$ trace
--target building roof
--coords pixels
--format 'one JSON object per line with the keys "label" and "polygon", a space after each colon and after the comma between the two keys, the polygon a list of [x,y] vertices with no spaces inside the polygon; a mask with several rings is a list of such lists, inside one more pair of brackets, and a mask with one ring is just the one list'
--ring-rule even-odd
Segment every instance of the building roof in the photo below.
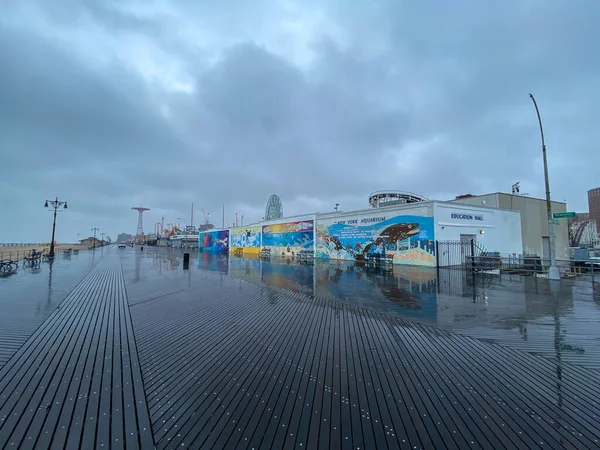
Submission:
{"label": "building roof", "polygon": [[[544,201],[547,199],[543,198],[539,198],[527,195],[517,195],[509,193],[503,192],[491,192],[493,193],[481,194],[469,194],[469,196],[465,198],[481,197],[495,195],[503,195],[517,197],[521,197],[535,200]],[[560,203],[565,204],[568,202],[551,199],[551,203]],[[452,202],[458,200],[462,200],[463,198],[455,198],[455,199],[449,201]]]}

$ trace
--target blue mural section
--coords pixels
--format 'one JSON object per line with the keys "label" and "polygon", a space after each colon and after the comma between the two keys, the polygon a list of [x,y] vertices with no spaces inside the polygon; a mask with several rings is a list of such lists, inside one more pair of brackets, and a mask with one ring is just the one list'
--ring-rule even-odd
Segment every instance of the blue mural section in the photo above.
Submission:
{"label": "blue mural section", "polygon": [[227,252],[229,248],[229,230],[214,230],[210,231],[202,232],[199,235],[199,250],[202,251],[218,253],[221,252]]}
{"label": "blue mural section", "polygon": [[388,217],[381,215],[372,217],[363,215],[343,220],[325,220],[317,222],[315,256],[319,258],[348,260],[353,261],[363,261],[374,255],[384,255],[397,263],[435,266],[434,222],[432,217],[408,215],[403,215]]}
{"label": "blue mural section", "polygon": [[271,250],[272,254],[279,256],[292,256],[303,250],[313,251],[314,247],[314,224],[313,220],[306,220],[304,221],[290,222],[266,225],[262,227],[262,248]]}

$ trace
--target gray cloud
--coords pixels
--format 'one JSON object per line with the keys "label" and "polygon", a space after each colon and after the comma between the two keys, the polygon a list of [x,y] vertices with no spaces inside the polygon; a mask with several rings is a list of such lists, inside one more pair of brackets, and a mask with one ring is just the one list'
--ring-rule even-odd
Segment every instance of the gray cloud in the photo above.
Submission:
{"label": "gray cloud", "polygon": [[507,191],[516,180],[532,195],[543,196],[539,132],[529,91],[538,99],[546,129],[553,197],[568,200],[571,210],[586,210],[586,190],[598,185],[595,117],[599,112],[599,64],[597,59],[599,6],[590,0],[574,6],[563,2],[514,1],[497,5],[469,2],[434,6],[385,0],[348,6],[347,2],[295,3],[247,2],[125,2],[65,0],[51,6],[46,2],[28,3],[0,21],[0,153],[0,186],[13,193],[5,204],[23,226],[5,221],[0,225],[0,241],[47,240],[50,216],[41,208],[44,199],[58,195],[69,199],[71,209],[61,216],[57,239],[67,241],[97,225],[108,234],[135,230],[136,216],[129,208],[140,203],[151,208],[146,221],[148,231],[164,215],[167,223],[189,215],[191,201],[197,206],[196,223],[203,207],[219,225],[222,205],[226,205],[226,224],[244,213],[245,223],[260,219],[268,196],[275,191],[282,197],[286,214],[332,209],[339,202],[345,210],[365,206],[368,193],[380,189],[404,189],[443,199],[467,192]]}

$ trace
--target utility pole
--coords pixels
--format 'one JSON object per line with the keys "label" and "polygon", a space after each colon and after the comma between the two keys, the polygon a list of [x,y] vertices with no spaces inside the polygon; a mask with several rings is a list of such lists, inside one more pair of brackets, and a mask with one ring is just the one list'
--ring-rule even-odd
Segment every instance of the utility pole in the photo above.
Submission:
{"label": "utility pole", "polygon": [[93,239],[93,250],[95,250],[96,244],[96,232],[100,230],[98,229],[100,228],[94,227],[90,230],[94,232]]}
{"label": "utility pole", "polygon": [[53,226],[52,231],[52,237],[50,247],[49,258],[54,258],[55,253],[54,249],[55,245],[55,234],[56,220],[57,212],[58,208],[64,205],[64,209],[67,209],[67,201],[59,201],[57,196],[56,199],[50,201],[46,199],[44,207],[48,208],[50,203],[54,210]]}
{"label": "utility pole", "polygon": [[552,280],[560,280],[560,273],[556,263],[555,240],[553,228],[553,220],[551,206],[550,190],[547,163],[547,155],[542,124],[540,113],[534,96],[530,93],[529,95],[533,102],[536,110],[541,134],[542,147],[544,170],[546,196],[547,216],[548,222],[549,242],[550,262],[550,266],[548,270],[548,278]]}

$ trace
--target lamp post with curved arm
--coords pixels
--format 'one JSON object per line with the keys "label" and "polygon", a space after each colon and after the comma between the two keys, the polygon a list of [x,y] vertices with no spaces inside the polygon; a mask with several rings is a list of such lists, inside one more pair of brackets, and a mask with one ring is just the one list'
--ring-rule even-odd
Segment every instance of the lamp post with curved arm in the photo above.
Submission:
{"label": "lamp post with curved arm", "polygon": [[550,192],[548,172],[546,150],[543,130],[541,118],[535,97],[530,93],[529,95],[532,100],[536,110],[540,129],[541,136],[544,170],[546,197],[546,201],[548,225],[549,241],[550,265],[548,272],[548,278],[552,280],[560,280],[560,273],[556,264],[555,240],[553,228]]}
{"label": "lamp post with curved arm", "polygon": [[183,220],[186,226],[185,230],[185,234],[187,235],[188,229],[187,221],[183,218],[178,217],[177,220]]}

